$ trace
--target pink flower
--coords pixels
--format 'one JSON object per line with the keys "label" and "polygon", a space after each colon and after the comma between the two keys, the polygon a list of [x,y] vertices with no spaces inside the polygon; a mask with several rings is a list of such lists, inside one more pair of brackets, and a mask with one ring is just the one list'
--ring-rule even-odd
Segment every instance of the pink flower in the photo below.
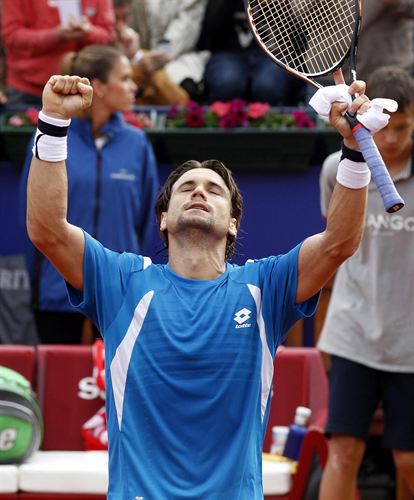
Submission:
{"label": "pink flower", "polygon": [[139,119],[138,118],[135,113],[131,112],[123,114],[125,122],[131,125],[141,129],[145,128],[145,126],[143,122]]}
{"label": "pink flower", "polygon": [[186,126],[192,128],[201,128],[205,126],[205,122],[202,109],[200,110],[196,110],[192,111],[191,111],[187,113],[185,120]]}
{"label": "pink flower", "polygon": [[23,126],[24,122],[22,118],[21,117],[17,115],[14,115],[10,117],[8,121],[9,125],[15,126],[18,127]]}
{"label": "pink flower", "polygon": [[154,128],[154,124],[150,117],[144,113],[138,113],[136,116],[137,120],[141,122],[144,128]]}
{"label": "pink flower", "polygon": [[247,116],[252,119],[257,119],[262,117],[269,111],[270,107],[270,105],[266,103],[256,102],[250,104],[247,109]]}
{"label": "pink flower", "polygon": [[167,119],[173,119],[177,118],[180,108],[181,107],[177,104],[173,104],[175,105],[172,105],[167,114]]}
{"label": "pink flower", "polygon": [[216,101],[210,105],[210,110],[217,115],[217,117],[221,118],[225,116],[230,110],[231,103],[227,102]]}
{"label": "pink flower", "polygon": [[39,111],[37,108],[29,107],[26,112],[26,115],[29,120],[35,125],[37,125],[39,113]]}
{"label": "pink flower", "polygon": [[296,127],[301,128],[314,128],[315,126],[315,122],[303,111],[294,111],[293,113],[292,111],[292,116],[295,122]]}
{"label": "pink flower", "polygon": [[189,101],[188,101],[186,105],[186,109],[187,113],[193,113],[202,115],[204,112],[204,111],[203,107],[196,102],[191,100]]}
{"label": "pink flower", "polygon": [[244,127],[248,127],[248,122],[242,114],[238,113],[231,112],[223,116],[219,121],[219,127],[225,129]]}
{"label": "pink flower", "polygon": [[194,128],[201,128],[205,126],[204,111],[203,107],[194,101],[187,101],[185,112],[185,123],[187,127]]}
{"label": "pink flower", "polygon": [[232,111],[237,112],[243,112],[244,114],[247,102],[241,99],[233,99],[230,103],[231,109]]}

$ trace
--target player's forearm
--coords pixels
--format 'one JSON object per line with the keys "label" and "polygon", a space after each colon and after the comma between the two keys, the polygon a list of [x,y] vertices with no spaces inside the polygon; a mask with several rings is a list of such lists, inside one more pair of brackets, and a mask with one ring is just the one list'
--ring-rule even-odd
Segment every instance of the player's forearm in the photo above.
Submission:
{"label": "player's forearm", "polygon": [[327,218],[327,225],[323,236],[325,249],[328,256],[339,264],[355,253],[360,243],[364,228],[367,197],[367,188],[351,189],[345,187],[337,183],[334,190],[329,206]]}
{"label": "player's forearm", "polygon": [[307,300],[320,290],[333,275],[339,266],[356,251],[361,241],[364,225],[366,201],[367,197],[367,188],[355,189],[349,189],[337,183],[332,194],[327,216],[327,226],[324,232],[312,236],[304,241],[299,254],[298,279],[296,298],[297,303]]}
{"label": "player's forearm", "polygon": [[33,157],[29,174],[27,193],[27,228],[29,236],[34,245],[45,253],[49,252],[63,239],[68,226],[67,219],[67,177],[65,164],[63,161],[59,162],[46,162]]}

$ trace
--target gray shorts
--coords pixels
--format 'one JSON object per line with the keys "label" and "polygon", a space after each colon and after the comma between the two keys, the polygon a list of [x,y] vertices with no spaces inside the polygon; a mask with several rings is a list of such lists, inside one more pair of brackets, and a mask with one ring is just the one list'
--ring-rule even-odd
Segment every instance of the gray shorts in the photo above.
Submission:
{"label": "gray shorts", "polygon": [[414,451],[414,374],[381,371],[337,356],[332,356],[332,364],[329,377],[330,381],[329,412],[327,425],[325,430],[327,434],[346,434],[366,440],[374,412],[381,402],[384,413],[384,425],[383,446],[387,448],[410,451]]}

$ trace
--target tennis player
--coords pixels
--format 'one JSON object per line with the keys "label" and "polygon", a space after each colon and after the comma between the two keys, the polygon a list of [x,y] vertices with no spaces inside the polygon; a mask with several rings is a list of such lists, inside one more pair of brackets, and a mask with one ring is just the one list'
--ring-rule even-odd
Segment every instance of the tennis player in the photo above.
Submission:
{"label": "tennis player", "polygon": [[[107,407],[109,442],[109,500],[169,500],[173,499],[246,500],[262,499],[262,444],[269,412],[275,352],[295,322],[314,313],[320,289],[342,262],[357,250],[362,234],[370,173],[362,159],[343,113],[348,108],[346,103],[333,103],[330,121],[344,137],[343,157],[328,212],[326,229],[302,242],[286,254],[250,261],[240,267],[230,263],[243,211],[242,197],[230,171],[219,161],[187,162],[171,173],[159,195],[156,206],[159,228],[168,249],[168,265],[156,265],[144,256],[109,251],[89,235],[67,222],[66,133],[70,118],[89,106],[92,98],[92,89],[87,80],[74,76],[53,76],[45,86],[28,185],[27,227],[31,240],[53,263],[67,282],[71,302],[97,325],[105,340]],[[348,92],[360,94],[352,103],[352,111],[363,113],[370,107],[363,82],[354,82]],[[269,230],[274,230],[271,214],[261,214],[269,219]],[[275,210],[283,210],[275,199]]]}

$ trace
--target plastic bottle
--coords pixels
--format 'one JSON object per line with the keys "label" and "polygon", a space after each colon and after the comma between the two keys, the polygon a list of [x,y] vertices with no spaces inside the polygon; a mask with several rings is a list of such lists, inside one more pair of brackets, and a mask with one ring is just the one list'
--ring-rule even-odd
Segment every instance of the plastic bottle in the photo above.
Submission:
{"label": "plastic bottle", "polygon": [[307,425],[311,414],[311,410],[305,407],[299,406],[296,410],[294,422],[289,428],[289,432],[284,449],[283,456],[296,461],[298,460],[303,439],[307,431]]}
{"label": "plastic bottle", "polygon": [[275,426],[271,428],[272,434],[272,438],[270,450],[270,454],[279,456],[283,454],[283,452],[289,431],[289,427],[285,426]]}

